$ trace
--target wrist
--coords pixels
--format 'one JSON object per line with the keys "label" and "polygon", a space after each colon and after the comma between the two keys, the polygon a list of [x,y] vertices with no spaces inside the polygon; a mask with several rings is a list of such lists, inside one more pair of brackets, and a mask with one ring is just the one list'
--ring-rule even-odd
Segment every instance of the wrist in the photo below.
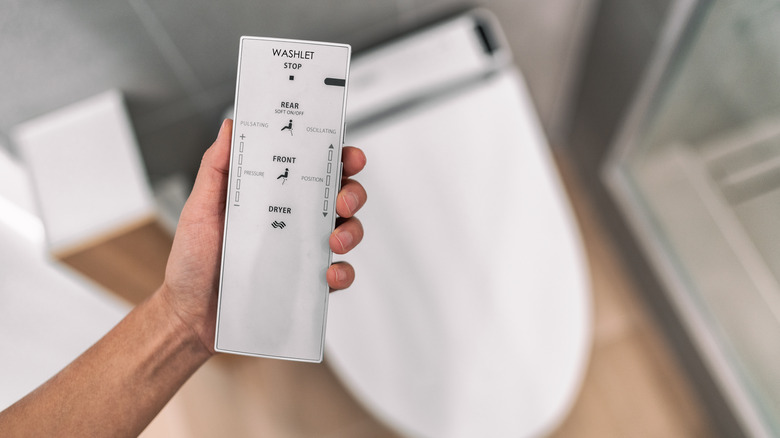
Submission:
{"label": "wrist", "polygon": [[154,307],[160,311],[160,316],[166,320],[171,331],[170,335],[175,342],[180,342],[184,346],[189,347],[196,356],[202,357],[204,361],[214,354],[213,343],[208,340],[204,333],[204,322],[194,320],[197,319],[176,305],[176,301],[172,299],[172,293],[164,283],[157,292],[150,297],[148,304]]}

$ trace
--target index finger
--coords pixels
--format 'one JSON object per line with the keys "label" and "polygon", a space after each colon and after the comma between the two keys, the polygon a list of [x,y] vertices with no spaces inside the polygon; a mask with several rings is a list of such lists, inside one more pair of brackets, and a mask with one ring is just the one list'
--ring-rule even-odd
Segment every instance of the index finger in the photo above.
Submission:
{"label": "index finger", "polygon": [[358,148],[350,146],[345,146],[342,151],[343,173],[344,178],[350,177],[360,172],[364,167],[366,163],[366,157],[362,150]]}

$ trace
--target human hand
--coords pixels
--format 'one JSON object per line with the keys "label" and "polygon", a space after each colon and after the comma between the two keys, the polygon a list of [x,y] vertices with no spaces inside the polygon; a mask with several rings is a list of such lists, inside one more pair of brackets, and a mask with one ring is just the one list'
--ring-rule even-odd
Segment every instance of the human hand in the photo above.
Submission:
{"label": "human hand", "polygon": [[[163,302],[185,327],[198,337],[208,352],[214,353],[215,323],[220,271],[231,140],[233,121],[228,119],[223,122],[216,141],[204,154],[192,192],[183,209],[167,264],[164,283],[158,292]],[[338,254],[345,254],[355,247],[363,238],[363,228],[359,220],[353,216],[366,202],[367,195],[361,184],[349,178],[362,170],[366,162],[365,156],[359,148],[345,147],[342,152],[343,178],[336,205],[337,225],[329,240],[331,250]],[[353,282],[355,274],[351,265],[345,262],[331,264],[325,276],[332,291],[346,288]]]}

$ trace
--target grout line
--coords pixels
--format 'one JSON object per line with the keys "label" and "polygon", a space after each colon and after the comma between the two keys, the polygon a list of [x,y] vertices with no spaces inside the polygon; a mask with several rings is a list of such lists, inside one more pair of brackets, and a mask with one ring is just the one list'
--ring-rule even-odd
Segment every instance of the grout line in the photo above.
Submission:
{"label": "grout line", "polygon": [[[148,33],[181,84],[190,95],[195,95],[202,92],[203,88],[194,71],[174,42],[167,31],[154,12],[145,0],[127,0],[133,9]],[[198,99],[193,98],[193,102],[201,109]]]}

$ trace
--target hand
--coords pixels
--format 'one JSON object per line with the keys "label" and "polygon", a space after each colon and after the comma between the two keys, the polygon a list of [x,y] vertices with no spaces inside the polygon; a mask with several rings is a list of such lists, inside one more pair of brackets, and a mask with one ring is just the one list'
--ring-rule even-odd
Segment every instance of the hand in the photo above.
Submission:
{"label": "hand", "polygon": [[[170,310],[190,330],[199,338],[208,352],[213,353],[217,302],[230,152],[233,121],[228,119],[224,121],[215,142],[204,154],[193,190],[182,212],[167,265],[164,283],[159,293]],[[367,195],[361,184],[349,178],[362,170],[366,162],[365,156],[359,148],[345,147],[342,152],[344,180],[337,198],[336,209],[338,215],[337,226],[328,241],[333,252],[343,254],[351,250],[363,239],[363,225],[353,215],[366,203]],[[331,264],[325,277],[332,291],[346,288],[353,282],[355,274],[352,266],[344,262]]]}

